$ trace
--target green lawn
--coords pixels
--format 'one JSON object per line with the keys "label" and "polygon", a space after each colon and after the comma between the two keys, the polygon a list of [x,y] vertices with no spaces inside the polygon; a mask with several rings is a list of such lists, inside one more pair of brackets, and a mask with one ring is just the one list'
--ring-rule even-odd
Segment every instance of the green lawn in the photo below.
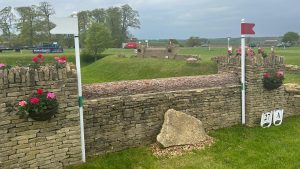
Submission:
{"label": "green lawn", "polygon": [[288,73],[285,75],[285,78],[284,83],[296,83],[300,84],[300,74]]}
{"label": "green lawn", "polygon": [[285,56],[286,60],[285,58],[285,64],[300,65],[300,49],[299,47],[297,48],[288,48],[284,49],[282,48],[278,48],[275,50],[276,54],[280,55],[281,56]]}
{"label": "green lawn", "polygon": [[70,167],[70,169],[154,169],[236,169],[265,169],[269,168],[280,169],[293,169],[300,168],[300,122],[299,124],[300,116],[285,119],[281,126],[272,126],[269,128],[264,129],[259,127],[251,128],[239,126],[212,131],[209,135],[215,138],[216,142],[214,145],[204,150],[196,150],[181,156],[169,158],[158,158],[152,155],[149,147],[135,148],[100,156],[96,158],[88,160],[86,164]]}
{"label": "green lawn", "polygon": [[110,56],[102,59],[88,66],[82,68],[83,79],[83,83],[105,82],[123,80],[149,79],[155,78],[172,77],[179,76],[196,75],[213,74],[217,73],[216,64],[212,62],[202,62],[198,64],[188,64],[184,61],[158,59],[146,58],[148,59],[138,58],[119,58],[116,56]]}

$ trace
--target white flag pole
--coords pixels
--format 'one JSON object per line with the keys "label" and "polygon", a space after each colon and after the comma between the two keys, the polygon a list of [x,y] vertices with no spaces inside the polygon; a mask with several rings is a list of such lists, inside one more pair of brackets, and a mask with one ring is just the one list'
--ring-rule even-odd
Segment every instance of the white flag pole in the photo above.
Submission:
{"label": "white flag pole", "polygon": [[[241,34],[241,92],[242,98],[241,98],[242,103],[241,107],[242,105],[242,124],[245,124],[245,111],[246,107],[245,100],[246,102],[245,93],[245,35],[243,34]],[[241,23],[245,23],[245,20],[243,19],[242,18]]]}
{"label": "white flag pole", "polygon": [[80,122],[81,147],[82,153],[82,162],[86,162],[85,152],[85,148],[84,129],[83,108],[82,86],[81,83],[81,75],[80,58],[80,54],[78,30],[78,19],[76,16],[72,18],[51,18],[51,22],[53,22],[57,26],[51,30],[50,33],[55,34],[73,34],[74,36],[75,49],[76,63],[77,74],[78,94]]}
{"label": "white flag pole", "polygon": [[81,76],[80,58],[79,37],[78,34],[74,34],[75,49],[76,61],[77,75],[78,87],[79,107],[80,119],[81,143],[82,157],[82,161],[84,162],[86,161],[85,152],[85,144],[84,131],[84,127],[83,110],[83,100],[82,93]]}

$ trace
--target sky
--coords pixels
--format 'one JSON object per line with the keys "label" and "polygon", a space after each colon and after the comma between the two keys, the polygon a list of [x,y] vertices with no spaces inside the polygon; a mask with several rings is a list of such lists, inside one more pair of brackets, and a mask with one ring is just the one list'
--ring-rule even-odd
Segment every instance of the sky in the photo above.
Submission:
{"label": "sky", "polygon": [[[254,29],[256,33],[254,37],[265,37],[280,36],[289,31],[300,33],[300,24],[299,20],[300,16],[300,1],[298,0],[235,0],[147,0],[47,0],[54,8],[56,13],[55,17],[63,17],[68,16],[74,12],[84,10],[91,10],[97,8],[106,8],[114,6],[120,6],[128,3],[133,9],[138,11],[141,24],[141,29],[130,29],[130,32],[139,39],[186,39],[192,36],[197,36],[201,38],[213,38],[236,37],[240,37],[240,22],[243,17],[246,22],[257,24]],[[41,0],[0,0],[0,7],[10,6],[14,7],[34,5],[38,5]]]}

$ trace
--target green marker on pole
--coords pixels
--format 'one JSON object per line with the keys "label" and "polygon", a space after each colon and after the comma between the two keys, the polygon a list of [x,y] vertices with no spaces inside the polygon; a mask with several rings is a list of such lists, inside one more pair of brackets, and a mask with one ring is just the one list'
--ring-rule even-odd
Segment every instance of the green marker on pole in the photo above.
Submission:
{"label": "green marker on pole", "polygon": [[78,103],[79,107],[83,107],[83,97],[81,95],[78,99]]}

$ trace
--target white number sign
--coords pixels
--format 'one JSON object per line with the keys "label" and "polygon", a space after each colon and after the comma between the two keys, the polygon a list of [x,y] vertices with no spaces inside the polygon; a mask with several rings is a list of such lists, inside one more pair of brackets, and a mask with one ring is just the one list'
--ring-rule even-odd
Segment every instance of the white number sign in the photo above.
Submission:
{"label": "white number sign", "polygon": [[272,123],[272,112],[265,112],[267,113],[262,113],[261,120],[261,127],[266,128],[266,127],[270,127]]}
{"label": "white number sign", "polygon": [[277,109],[279,110],[275,110],[270,112],[262,113],[261,120],[261,127],[266,128],[266,127],[270,127],[272,123],[272,121],[274,125],[277,126],[281,125],[281,124],[283,120],[283,114],[284,110],[282,109]]}
{"label": "white number sign", "polygon": [[276,126],[282,125],[281,124],[283,120],[283,109],[279,110],[275,110],[273,113],[273,124]]}

